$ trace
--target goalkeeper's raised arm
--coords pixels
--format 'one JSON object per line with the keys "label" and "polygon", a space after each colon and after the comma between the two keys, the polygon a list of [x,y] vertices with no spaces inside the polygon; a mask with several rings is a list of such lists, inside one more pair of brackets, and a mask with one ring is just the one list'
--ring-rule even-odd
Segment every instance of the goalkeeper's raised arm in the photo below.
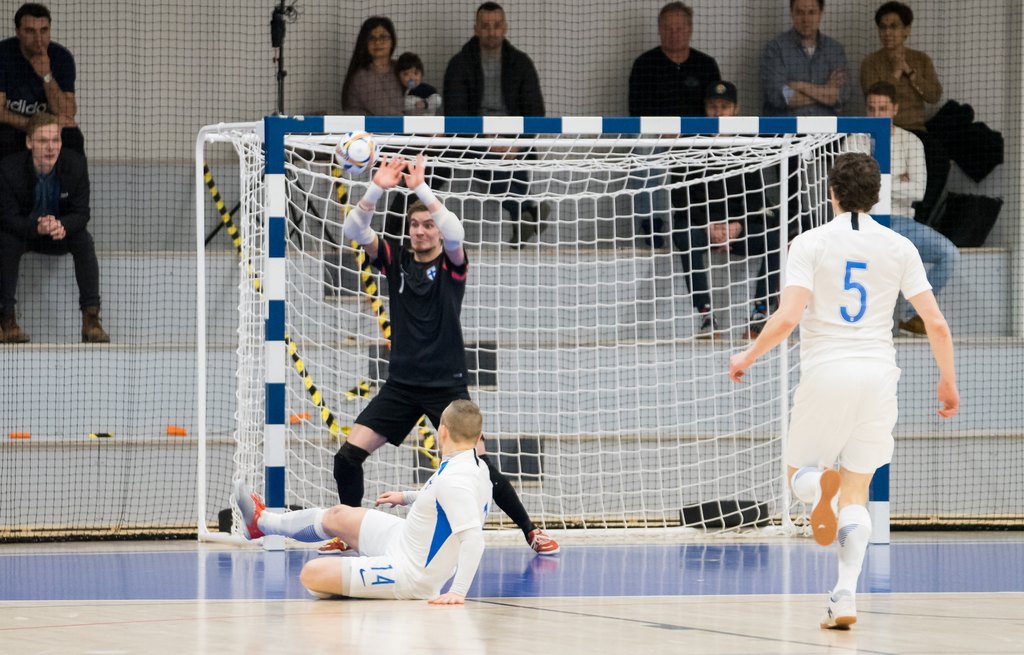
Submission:
{"label": "goalkeeper's raised arm", "polygon": [[417,261],[429,261],[440,255],[442,248],[454,265],[460,266],[466,261],[463,246],[465,233],[461,221],[440,202],[425,182],[425,159],[421,153],[414,162],[408,162],[401,157],[383,158],[370,186],[355,207],[350,210],[345,219],[343,227],[345,236],[362,246],[371,260],[376,259],[379,245],[379,237],[369,226],[376,204],[384,191],[397,185],[403,176],[407,187],[415,193],[419,201],[411,206],[408,213],[408,226],[411,248]]}
{"label": "goalkeeper's raised arm", "polygon": [[379,241],[377,234],[371,229],[370,224],[377,202],[385,190],[396,186],[401,179],[402,173],[406,166],[406,160],[400,157],[388,159],[385,155],[370,185],[355,207],[350,210],[346,216],[343,225],[343,232],[346,237],[355,241],[362,246],[371,260],[376,259]]}

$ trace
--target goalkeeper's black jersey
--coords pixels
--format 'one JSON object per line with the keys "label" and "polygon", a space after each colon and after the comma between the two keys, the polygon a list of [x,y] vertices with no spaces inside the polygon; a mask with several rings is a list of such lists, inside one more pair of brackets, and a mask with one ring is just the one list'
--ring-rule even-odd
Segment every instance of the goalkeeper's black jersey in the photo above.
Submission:
{"label": "goalkeeper's black jersey", "polygon": [[398,248],[381,238],[377,256],[372,263],[387,279],[392,332],[389,371],[389,379],[403,384],[427,387],[447,387],[467,385],[468,377],[460,316],[468,272],[468,259],[460,266],[455,266],[444,252],[434,260],[424,263],[415,261],[412,253]]}

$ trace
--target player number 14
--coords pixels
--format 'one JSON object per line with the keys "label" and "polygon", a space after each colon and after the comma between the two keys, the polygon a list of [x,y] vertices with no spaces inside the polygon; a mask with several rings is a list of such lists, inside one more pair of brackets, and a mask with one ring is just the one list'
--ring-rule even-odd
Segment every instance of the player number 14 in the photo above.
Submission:
{"label": "player number 14", "polygon": [[849,323],[856,323],[862,318],[866,310],[867,296],[867,292],[863,285],[853,280],[853,272],[856,270],[867,270],[867,262],[862,262],[847,260],[846,264],[844,284],[844,290],[857,292],[859,296],[859,307],[855,314],[851,315],[848,306],[841,306],[840,311],[842,318]]}

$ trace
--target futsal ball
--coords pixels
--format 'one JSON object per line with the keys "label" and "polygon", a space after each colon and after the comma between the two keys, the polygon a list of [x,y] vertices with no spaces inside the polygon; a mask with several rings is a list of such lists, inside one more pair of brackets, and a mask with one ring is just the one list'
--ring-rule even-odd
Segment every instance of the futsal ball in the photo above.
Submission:
{"label": "futsal ball", "polygon": [[349,132],[342,136],[341,140],[336,148],[337,161],[344,172],[353,175],[361,174],[371,167],[375,161],[377,153],[372,136],[366,132],[359,131],[355,132]]}

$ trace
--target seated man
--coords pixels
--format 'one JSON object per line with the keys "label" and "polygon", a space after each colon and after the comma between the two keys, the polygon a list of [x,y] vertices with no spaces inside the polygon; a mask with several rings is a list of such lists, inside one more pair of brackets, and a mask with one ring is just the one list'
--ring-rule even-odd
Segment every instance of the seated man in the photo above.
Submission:
{"label": "seated man", "polygon": [[[629,116],[700,116],[704,114],[704,93],[711,82],[722,79],[716,59],[690,46],[694,23],[693,9],[678,0],[664,4],[658,15],[659,46],[646,51],[636,58],[631,69],[628,88]],[[668,179],[669,171],[665,169],[644,168],[636,171],[636,176],[630,176],[628,183],[630,189],[656,189],[634,195],[635,231],[649,244],[656,248],[663,247],[663,231],[667,226],[669,214],[669,193],[662,188]]]}
{"label": "seated man", "polygon": [[[718,249],[759,262],[749,324],[745,334],[749,338],[756,338],[768,317],[771,307],[776,304],[779,291],[780,245],[778,225],[769,220],[773,214],[766,208],[764,182],[758,173],[747,173],[681,189],[687,192],[678,206],[688,208],[676,213],[674,241],[679,252],[695,308],[702,317],[696,337],[700,339],[713,339],[719,336],[718,324],[713,315],[707,256],[711,249]],[[705,110],[708,117],[736,116],[739,111],[737,90],[734,84],[724,81],[712,82],[706,91]]]}
{"label": "seated man", "polygon": [[[376,505],[412,505],[406,520],[377,510],[341,505],[326,510],[317,508],[281,513],[264,512],[263,502],[240,481],[235,484],[235,498],[244,521],[246,538],[252,539],[266,535],[282,535],[304,542],[318,542],[335,536],[360,553],[360,557],[314,559],[306,563],[299,576],[303,585],[317,597],[341,596],[380,599],[428,599],[431,604],[463,604],[485,548],[482,529],[491,499],[491,485],[488,468],[475,452],[483,431],[481,411],[472,401],[461,399],[451,402],[442,414],[437,436],[444,461],[420,491],[388,492],[377,498]],[[440,595],[441,586],[455,574],[449,592]]]}
{"label": "seated man", "polygon": [[[443,82],[444,112],[445,116],[542,116],[546,113],[538,74],[529,55],[514,47],[505,37],[509,26],[502,5],[489,1],[477,7],[474,29],[474,35],[448,63]],[[487,183],[489,194],[506,197],[501,204],[503,212],[508,212],[511,229],[508,242],[516,248],[544,230],[549,208],[527,198],[530,180],[527,171],[519,169],[512,172],[500,169],[474,172],[474,179]],[[524,146],[493,146],[483,152],[473,149],[465,156],[487,159],[531,159],[535,156]]]}
{"label": "seated man", "polygon": [[36,113],[49,113],[57,116],[62,132],[61,136],[65,147],[84,155],[84,137],[76,122],[77,106],[75,96],[76,68],[74,58],[66,48],[51,40],[51,14],[45,6],[37,3],[24,3],[15,14],[16,36],[0,41],[0,158],[25,150],[25,133],[29,118]]}
{"label": "seated man", "polygon": [[847,62],[843,45],[820,32],[820,26],[824,9],[824,0],[790,0],[790,10],[793,27],[768,43],[762,52],[760,70],[764,115],[813,116],[838,116],[847,104],[850,96],[850,86],[846,78]]}
{"label": "seated man", "polygon": [[[959,250],[949,239],[931,227],[915,220],[913,204],[921,200],[925,194],[927,175],[924,148],[917,136],[893,124],[891,146],[891,226],[893,230],[909,239],[917,249],[923,261],[930,266],[928,275],[934,294],[938,295],[948,282],[960,258]],[[894,119],[900,107],[896,102],[896,89],[890,82],[875,82],[868,90],[866,96],[867,116]],[[924,321],[909,308],[908,313],[898,323],[900,331],[912,336],[926,336]]]}
{"label": "seated man", "polygon": [[35,114],[26,127],[26,151],[11,155],[0,161],[0,326],[3,342],[21,344],[30,340],[16,322],[15,309],[20,260],[24,252],[31,251],[54,255],[72,254],[79,291],[82,316],[82,341],[88,343],[107,343],[109,339],[100,322],[99,270],[93,240],[86,227],[90,217],[89,204],[90,189],[85,159],[76,152],[62,148],[61,132],[57,118],[50,114]]}

